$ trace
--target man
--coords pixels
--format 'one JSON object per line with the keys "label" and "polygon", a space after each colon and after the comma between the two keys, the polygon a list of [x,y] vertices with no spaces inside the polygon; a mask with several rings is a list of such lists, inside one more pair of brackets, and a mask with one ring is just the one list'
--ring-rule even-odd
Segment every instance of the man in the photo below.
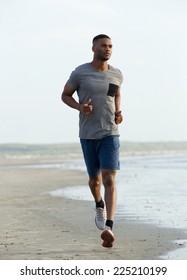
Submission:
{"label": "man", "polygon": [[[119,168],[119,138],[118,125],[122,122],[123,118],[120,108],[120,89],[123,79],[121,72],[107,63],[112,53],[112,42],[109,36],[101,34],[93,38],[93,43],[92,50],[94,55],[91,63],[86,63],[77,67],[72,73],[64,88],[62,95],[62,101],[71,107],[79,111],[79,135],[83,153],[89,177],[89,185],[96,204],[96,215],[95,222],[98,228],[103,231],[101,235],[102,242],[103,247],[112,247],[115,239],[112,229],[116,205],[116,191],[115,178],[116,172]],[[104,201],[100,193],[102,182],[104,186]],[[78,102],[72,97],[76,90],[80,101]]]}

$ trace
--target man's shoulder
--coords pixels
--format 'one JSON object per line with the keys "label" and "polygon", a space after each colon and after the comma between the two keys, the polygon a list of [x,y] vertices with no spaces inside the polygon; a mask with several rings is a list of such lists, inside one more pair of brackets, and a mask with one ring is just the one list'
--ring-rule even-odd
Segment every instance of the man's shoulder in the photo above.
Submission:
{"label": "man's shoulder", "polygon": [[75,70],[75,71],[80,72],[87,70],[90,66],[90,63],[85,63],[83,64],[82,64],[76,67]]}
{"label": "man's shoulder", "polygon": [[109,65],[110,69],[110,71],[112,71],[118,73],[120,75],[122,75],[122,72],[117,68],[111,65]]}
{"label": "man's shoulder", "polygon": [[123,75],[121,71],[117,68],[115,68],[115,67],[110,65],[110,69],[109,67],[110,71],[109,70],[110,74],[111,75],[112,75],[118,78],[120,82],[120,85],[123,81]]}

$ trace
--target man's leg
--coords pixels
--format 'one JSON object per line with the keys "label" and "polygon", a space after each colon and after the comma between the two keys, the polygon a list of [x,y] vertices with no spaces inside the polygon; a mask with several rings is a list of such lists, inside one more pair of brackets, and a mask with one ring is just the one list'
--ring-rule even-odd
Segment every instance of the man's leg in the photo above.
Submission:
{"label": "man's leg", "polygon": [[103,230],[105,228],[106,218],[106,210],[105,203],[102,198],[101,194],[101,190],[102,178],[101,174],[98,175],[94,177],[90,177],[89,181],[89,185],[93,196],[96,204],[96,213],[95,222],[97,226],[100,230]]}
{"label": "man's leg", "polygon": [[95,200],[95,202],[97,202],[101,201],[102,197],[101,196],[100,190],[101,192],[101,185],[102,181],[101,174],[98,175],[94,177],[90,177],[89,180],[89,186],[93,196]]}
{"label": "man's leg", "polygon": [[101,233],[101,238],[103,241],[102,246],[105,247],[112,247],[115,239],[113,232],[112,233],[113,222],[116,206],[116,202],[117,196],[115,180],[116,171],[115,170],[103,169],[102,172],[103,183],[105,190],[105,199],[107,215],[106,223],[106,227],[102,234]]}
{"label": "man's leg", "polygon": [[115,170],[103,169],[102,171],[102,175],[103,183],[105,190],[105,197],[104,195],[106,206],[107,216],[107,220],[113,221],[116,207],[117,193],[116,189],[116,185],[115,180],[116,172]]}
{"label": "man's leg", "polygon": [[98,228],[102,230],[105,228],[106,216],[105,204],[101,196],[101,190],[102,178],[100,170],[100,164],[99,159],[97,153],[97,141],[95,140],[81,139],[81,144],[85,161],[89,178],[89,185],[90,189],[95,201],[96,205],[96,216],[95,221]]}

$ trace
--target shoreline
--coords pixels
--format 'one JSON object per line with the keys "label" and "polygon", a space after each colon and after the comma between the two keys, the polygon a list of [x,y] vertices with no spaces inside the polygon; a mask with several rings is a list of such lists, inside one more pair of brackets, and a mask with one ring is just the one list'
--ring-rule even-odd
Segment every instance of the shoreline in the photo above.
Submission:
{"label": "shoreline", "polygon": [[15,168],[0,169],[1,182],[0,180],[0,198],[1,208],[0,221],[1,225],[0,248],[0,260],[46,260],[50,259],[75,260],[83,260],[87,259],[92,260],[159,260],[169,252],[183,247],[181,244],[173,241],[187,239],[187,234],[181,230],[176,229],[164,228],[148,224],[142,224],[133,222],[127,218],[115,220],[114,229],[116,240],[113,248],[103,248],[101,245],[102,242],[100,238],[101,231],[96,228],[94,220],[95,218],[94,203],[86,201],[81,201],[49,196],[48,192],[67,186],[75,186],[81,184],[87,184],[87,177],[84,172],[72,170],[64,170],[49,168],[47,169]]}
{"label": "shoreline", "polygon": [[[79,141],[74,143],[39,144],[13,143],[8,143],[0,144],[0,166],[3,162],[5,165],[9,165],[9,161],[16,164],[18,162],[25,163],[30,162],[37,163],[56,162],[60,162],[79,158],[83,158],[82,153],[81,147]],[[120,157],[133,156],[155,155],[168,154],[187,154],[187,141],[178,141],[144,142],[139,142],[121,141],[120,139]]]}

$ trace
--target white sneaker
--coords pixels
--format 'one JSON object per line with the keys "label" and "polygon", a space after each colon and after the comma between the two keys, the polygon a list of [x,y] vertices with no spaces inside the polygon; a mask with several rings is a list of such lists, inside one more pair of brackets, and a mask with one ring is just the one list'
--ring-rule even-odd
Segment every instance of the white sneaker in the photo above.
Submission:
{"label": "white sneaker", "polygon": [[105,228],[106,218],[106,208],[104,205],[104,208],[98,207],[96,207],[96,213],[95,222],[97,227],[101,230],[103,230]]}

